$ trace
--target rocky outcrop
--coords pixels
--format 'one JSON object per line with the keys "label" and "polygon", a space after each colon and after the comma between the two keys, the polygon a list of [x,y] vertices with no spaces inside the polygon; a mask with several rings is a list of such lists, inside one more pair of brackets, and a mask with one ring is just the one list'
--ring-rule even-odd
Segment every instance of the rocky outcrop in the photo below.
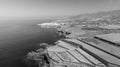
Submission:
{"label": "rocky outcrop", "polygon": [[41,48],[37,49],[39,50],[33,51],[28,53],[27,56],[28,60],[31,62],[31,66],[34,67],[34,66],[37,67],[42,67],[49,66],[49,61],[47,56],[47,52],[46,48],[50,46],[49,45],[45,43],[41,43],[40,46]]}

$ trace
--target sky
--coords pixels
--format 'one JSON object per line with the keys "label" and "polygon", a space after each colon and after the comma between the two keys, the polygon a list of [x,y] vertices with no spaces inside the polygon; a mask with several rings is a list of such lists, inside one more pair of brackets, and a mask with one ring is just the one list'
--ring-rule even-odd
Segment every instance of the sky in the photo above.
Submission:
{"label": "sky", "polygon": [[120,0],[0,0],[0,18],[30,18],[32,17],[37,18],[41,17],[56,16],[63,16],[76,15],[85,13],[89,13],[103,11],[115,10],[119,10],[120,9],[119,5],[120,7]]}

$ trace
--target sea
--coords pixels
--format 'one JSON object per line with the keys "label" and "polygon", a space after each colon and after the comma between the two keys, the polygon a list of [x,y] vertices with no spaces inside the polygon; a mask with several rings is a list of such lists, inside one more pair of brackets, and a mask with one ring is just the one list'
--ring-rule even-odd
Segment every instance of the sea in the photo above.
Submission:
{"label": "sea", "polygon": [[57,29],[55,28],[42,28],[36,24],[42,23],[49,22],[52,20],[48,20],[44,19],[44,20],[16,20],[12,21],[14,20],[6,21],[8,22],[2,21],[0,24],[0,67],[29,67],[29,62],[27,58],[26,60],[26,56],[28,52],[34,51],[40,48],[40,43],[48,43],[52,45],[53,45],[53,43],[61,38],[57,36]]}

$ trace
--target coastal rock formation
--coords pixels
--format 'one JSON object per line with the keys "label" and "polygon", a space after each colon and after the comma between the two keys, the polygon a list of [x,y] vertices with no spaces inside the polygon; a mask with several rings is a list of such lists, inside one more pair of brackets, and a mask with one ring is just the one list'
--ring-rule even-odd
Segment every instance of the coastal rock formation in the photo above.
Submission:
{"label": "coastal rock formation", "polygon": [[40,46],[40,48],[34,52],[34,51],[28,53],[27,56],[27,57],[32,64],[31,66],[35,66],[40,67],[48,66],[49,62],[49,61],[46,54],[47,54],[47,52],[46,48],[49,47],[48,44],[44,43],[41,43]]}
{"label": "coastal rock formation", "polygon": [[[45,45],[46,47],[45,43],[41,44],[44,45],[43,48],[39,49],[35,52],[32,52],[28,53],[28,59],[34,60],[37,61],[37,62],[39,66],[40,67],[44,66],[49,67],[82,67],[80,66],[85,67],[120,67],[120,52],[119,52],[120,50],[118,46],[120,46],[115,44],[116,42],[117,41],[117,43],[120,42],[120,38],[118,37],[120,34],[113,33],[113,34],[98,35],[93,37],[91,37],[80,39],[79,38],[75,39],[65,39],[59,40],[56,42],[55,43],[56,45],[55,46],[51,46],[46,48]],[[117,35],[114,37],[117,37],[117,39],[118,40],[111,39],[113,38],[112,35]],[[108,36],[107,39],[104,37]],[[102,39],[104,40],[101,40]]]}

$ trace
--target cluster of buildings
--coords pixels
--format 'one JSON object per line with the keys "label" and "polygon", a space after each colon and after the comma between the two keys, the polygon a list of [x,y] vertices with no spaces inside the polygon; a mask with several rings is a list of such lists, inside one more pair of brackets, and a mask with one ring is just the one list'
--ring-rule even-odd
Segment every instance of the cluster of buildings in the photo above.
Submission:
{"label": "cluster of buildings", "polygon": [[43,24],[38,24],[39,26],[44,27],[56,27],[61,25],[57,23],[41,23]]}
{"label": "cluster of buildings", "polygon": [[66,23],[66,21],[64,20],[57,20],[55,21],[46,23],[36,24],[42,27],[57,27],[63,25],[67,24]]}

